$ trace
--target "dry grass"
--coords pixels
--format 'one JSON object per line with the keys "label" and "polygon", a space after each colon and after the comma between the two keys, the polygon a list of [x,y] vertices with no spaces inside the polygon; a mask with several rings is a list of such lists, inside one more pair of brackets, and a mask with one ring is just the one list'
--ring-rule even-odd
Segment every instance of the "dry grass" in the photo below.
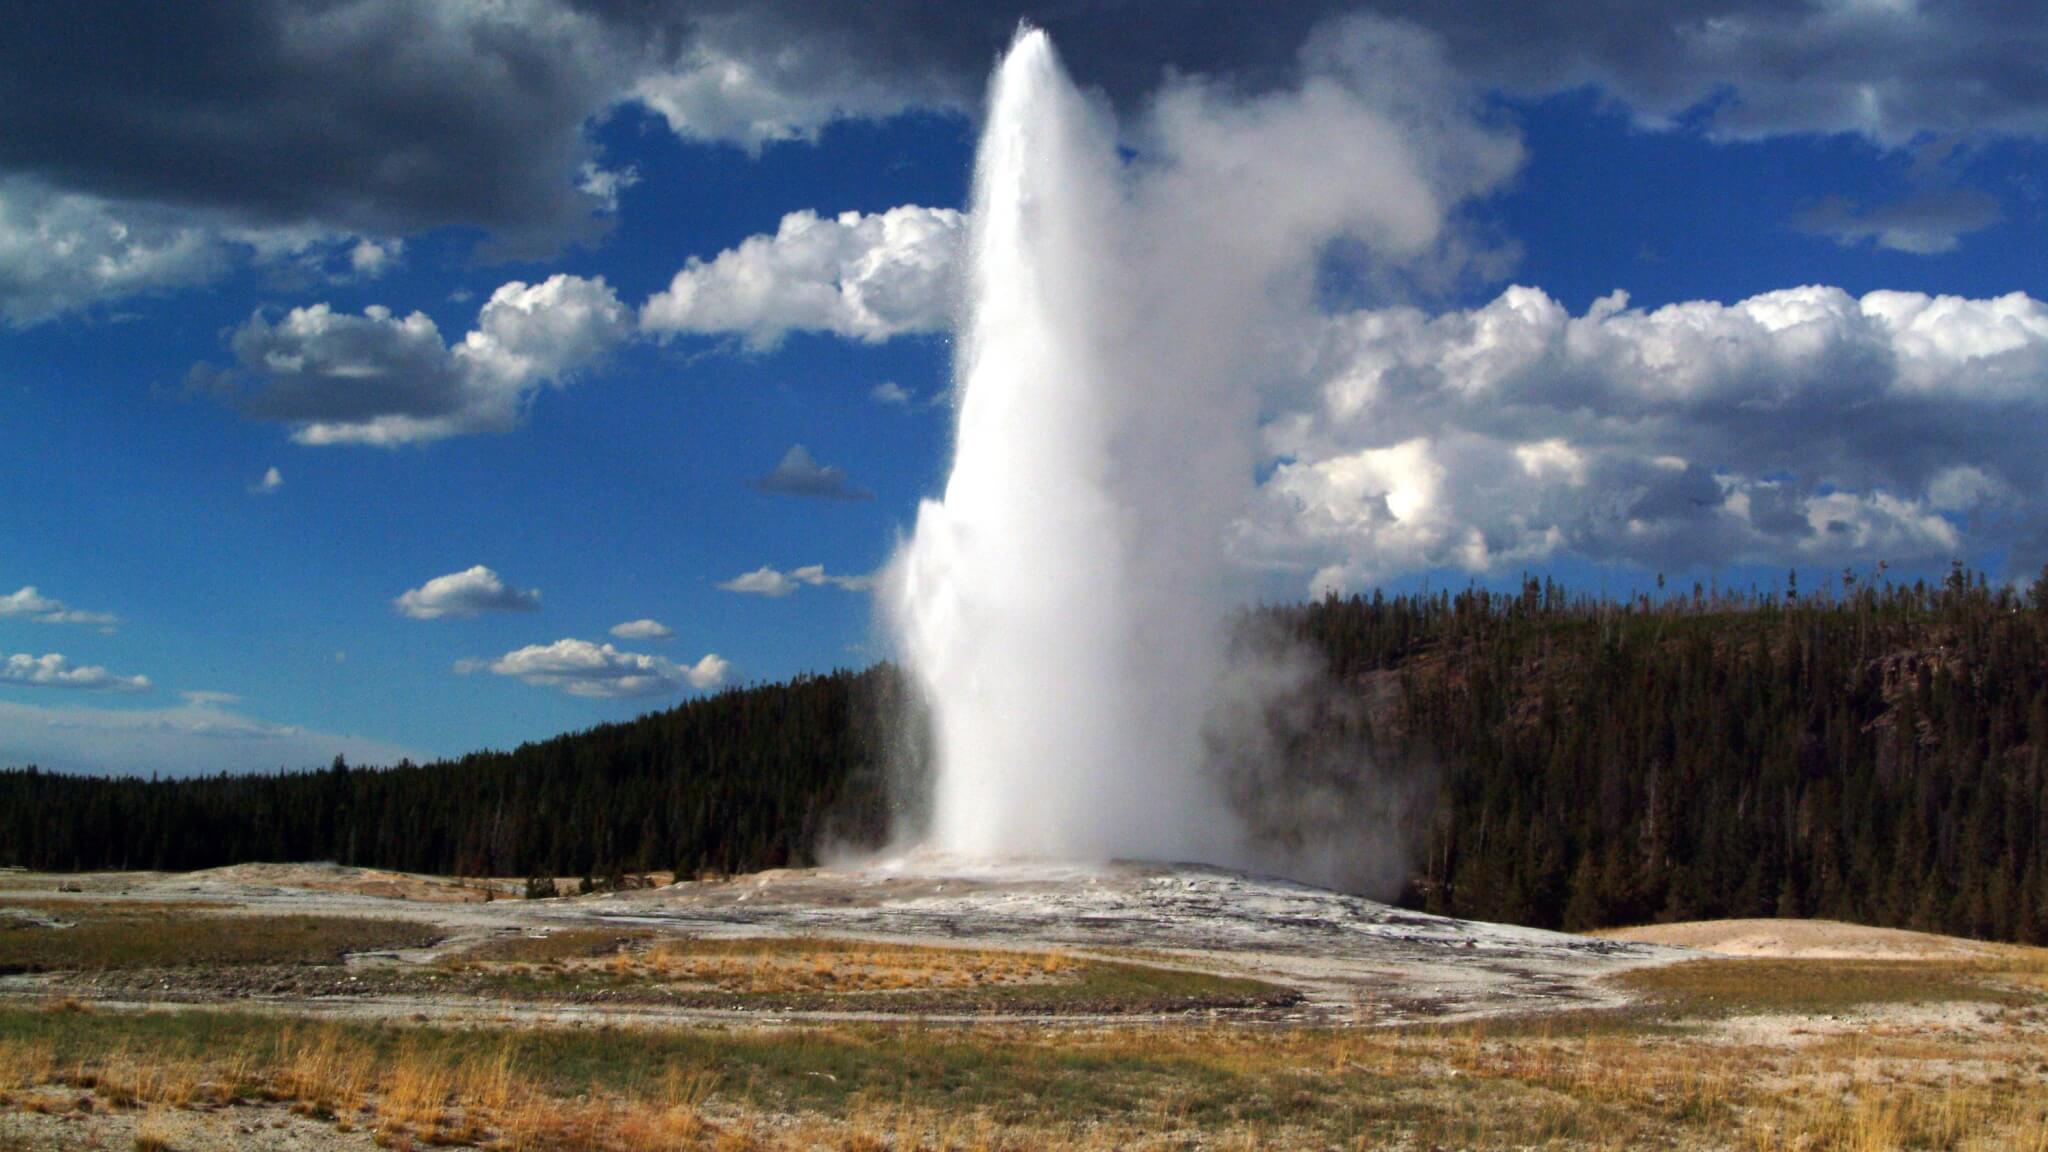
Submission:
{"label": "dry grass", "polygon": [[153,1110],[138,1123],[133,1142],[134,1152],[177,1152],[174,1128],[166,1116]]}
{"label": "dry grass", "polygon": [[[758,1030],[449,1029],[297,1022],[200,1012],[154,1015],[0,1009],[0,1088],[18,1109],[75,1110],[79,1099],[156,1116],[250,1099],[271,1099],[340,1125],[368,1127],[386,1148],[463,1145],[506,1150],[774,1149],[908,1150],[1174,1148],[1732,1148],[1851,1152],[1880,1149],[2048,1152],[2048,1029],[2025,986],[2035,957],[1961,971],[1879,965],[1825,988],[1824,972],[1746,960],[1682,967],[1654,982],[1661,1002],[1633,1013],[1392,1030],[1262,1030],[1191,1025],[1066,1031],[995,1025],[970,1031],[877,1026]],[[818,966],[923,965],[918,952],[787,941],[770,950],[793,982],[822,979]],[[1812,1020],[1814,1031],[1764,1035],[1732,1026],[1731,1005]],[[1885,1025],[1883,1012],[1931,1001],[1963,1008],[1950,1028],[1929,1008],[1910,1027]],[[669,958],[673,964],[736,959],[745,950],[737,942]],[[952,964],[998,963],[965,951]],[[643,968],[661,962],[636,953],[625,962]]]}
{"label": "dry grass", "polygon": [[740,1002],[787,1010],[835,1009],[889,1012],[1003,1011],[1124,1013],[1292,1003],[1294,993],[1259,981],[1042,951],[937,947],[832,938],[681,938],[610,929],[570,929],[547,936],[495,940],[441,960],[440,967],[465,991],[533,1000],[588,999],[729,1008]]}
{"label": "dry grass", "polygon": [[821,992],[895,992],[999,987],[1055,982],[1078,975],[1083,965],[1063,953],[940,948],[819,939],[795,940],[664,940],[637,957],[620,953],[614,967],[633,976],[693,983],[732,993],[758,995]]}
{"label": "dry grass", "polygon": [[1084,964],[1065,953],[991,949],[956,949],[824,938],[657,939],[645,931],[570,929],[546,936],[493,940],[445,960],[446,966],[459,970],[506,970],[562,973],[601,972],[638,981],[675,982],[742,995],[947,990],[1055,982],[1078,975]]}

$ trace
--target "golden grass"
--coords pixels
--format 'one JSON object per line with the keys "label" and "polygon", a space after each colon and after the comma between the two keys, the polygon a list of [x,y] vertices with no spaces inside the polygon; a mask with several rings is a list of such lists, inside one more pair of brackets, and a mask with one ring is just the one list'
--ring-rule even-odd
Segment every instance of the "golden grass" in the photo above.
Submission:
{"label": "golden grass", "polygon": [[163,1113],[153,1110],[138,1123],[133,1142],[134,1152],[177,1152],[174,1127]]}
{"label": "golden grass", "polygon": [[[1784,977],[1781,967],[1739,961],[1665,981],[1661,1005],[1638,1013],[1390,1030],[1262,1030],[1198,1025],[1068,1030],[998,1025],[966,1032],[916,1027],[839,1027],[762,1031],[450,1030],[185,1014],[0,1012],[0,1089],[18,1110],[75,1110],[82,1093],[101,1106],[162,1114],[267,1098],[339,1125],[368,1127],[384,1147],[470,1146],[500,1150],[795,1149],[890,1150],[1181,1148],[1727,1148],[1845,1152],[1881,1149],[2048,1152],[2048,1029],[2038,1025],[2039,1003],[2010,992],[2030,961],[1968,973],[2002,991],[1933,1027],[1925,1010],[1911,1027],[1861,1026],[1820,1014],[1775,1033],[1727,1017],[1727,990]],[[861,965],[922,966],[917,950],[785,942],[769,950],[794,981],[841,979]],[[1853,978],[1864,1011],[1951,998],[1958,987],[1938,972],[1883,968]],[[948,963],[1042,965],[1044,956],[965,952]],[[737,944],[672,956],[673,964],[735,959]],[[1808,994],[1796,988],[1773,994],[1780,1005]]]}
{"label": "golden grass", "polygon": [[457,971],[508,971],[562,975],[597,971],[622,979],[674,983],[742,995],[948,991],[1063,982],[1074,977],[1084,964],[1065,952],[933,947],[824,938],[655,939],[647,932],[573,928],[547,936],[491,941],[444,961]]}
{"label": "golden grass", "polygon": [[636,957],[620,952],[613,961],[621,972],[655,979],[684,981],[738,994],[767,995],[820,992],[848,993],[958,990],[1058,982],[1080,966],[1064,953],[940,948],[822,939],[794,940],[665,940]]}

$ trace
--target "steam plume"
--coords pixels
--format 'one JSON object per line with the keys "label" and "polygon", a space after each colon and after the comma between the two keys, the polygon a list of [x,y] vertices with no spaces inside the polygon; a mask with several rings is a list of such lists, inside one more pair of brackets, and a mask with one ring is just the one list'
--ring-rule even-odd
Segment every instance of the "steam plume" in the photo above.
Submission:
{"label": "steam plume", "polygon": [[1309,48],[1300,90],[1243,102],[1192,81],[1165,90],[1141,130],[1140,161],[1124,160],[1110,115],[1072,85],[1044,32],[1023,29],[997,69],[976,168],[965,325],[956,365],[957,453],[942,499],[921,506],[914,534],[892,566],[884,596],[902,653],[932,712],[935,765],[928,844],[948,855],[1096,859],[1118,856],[1249,864],[1247,840],[1209,766],[1205,726],[1245,709],[1220,708],[1231,686],[1261,681],[1230,673],[1225,621],[1241,590],[1224,543],[1254,490],[1260,379],[1270,376],[1275,337],[1308,311],[1316,256],[1331,238],[1348,234],[1393,255],[1422,253],[1436,241],[1446,199],[1502,176],[1515,162],[1514,145],[1469,127],[1439,126],[1431,149],[1410,148],[1401,118],[1427,101],[1388,98],[1376,41],[1342,28]]}

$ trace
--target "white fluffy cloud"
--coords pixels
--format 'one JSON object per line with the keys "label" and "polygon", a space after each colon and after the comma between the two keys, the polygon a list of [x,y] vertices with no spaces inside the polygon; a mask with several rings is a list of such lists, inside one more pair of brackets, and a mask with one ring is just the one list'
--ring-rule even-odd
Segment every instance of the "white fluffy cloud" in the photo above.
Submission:
{"label": "white fluffy cloud", "polygon": [[284,483],[281,471],[273,466],[268,468],[260,479],[252,485],[250,490],[253,494],[264,495],[274,494],[282,488]]}
{"label": "white fluffy cloud", "polygon": [[480,310],[476,328],[451,347],[445,344],[435,321],[419,311],[400,318],[386,308],[372,305],[359,315],[337,312],[325,303],[293,309],[274,324],[259,312],[230,340],[243,377],[256,383],[240,402],[253,415],[294,424],[294,440],[310,445],[351,444],[394,446],[474,433],[505,431],[517,425],[536,392],[545,384],[560,385],[610,352],[631,333],[631,312],[602,279],[558,274],[536,285],[514,280],[500,287]]}
{"label": "white fluffy cloud", "polygon": [[530,611],[538,609],[541,597],[538,589],[519,589],[505,583],[495,571],[481,564],[462,571],[433,578],[420,587],[406,591],[392,602],[401,615],[420,620],[473,617],[488,611]]}
{"label": "white fluffy cloud", "polygon": [[347,250],[347,259],[350,269],[356,274],[367,279],[373,279],[383,275],[400,263],[406,246],[402,239],[396,238],[380,241],[363,237]]}
{"label": "white fluffy cloud", "polygon": [[829,575],[821,565],[806,565],[785,572],[765,565],[717,585],[721,590],[773,598],[784,597],[806,586],[815,587],[831,586],[850,591],[864,591],[873,587],[874,581],[870,576]]}
{"label": "white fluffy cloud", "polygon": [[785,215],[775,235],[755,235],[707,262],[693,257],[666,289],[649,300],[640,313],[643,329],[658,334],[739,335],[754,349],[772,348],[791,331],[820,331],[873,343],[906,333],[939,331],[950,323],[958,250],[965,233],[963,214],[953,209],[901,206],[878,214],[845,213],[828,219],[808,210]]}
{"label": "white fluffy cloud", "polygon": [[95,691],[139,692],[151,687],[148,677],[116,675],[99,665],[76,665],[60,654],[51,653],[38,657],[25,654],[13,654],[0,661],[0,683],[42,687],[56,687]]}
{"label": "white fluffy cloud", "polygon": [[516,678],[531,685],[557,688],[577,697],[618,698],[667,695],[689,688],[705,691],[723,684],[730,664],[715,654],[707,654],[694,665],[684,665],[653,655],[622,651],[610,645],[566,637],[551,644],[522,647],[494,661],[464,661],[457,665],[458,672],[488,671],[497,675]]}
{"label": "white fluffy cloud", "polygon": [[632,165],[619,169],[606,169],[593,162],[588,162],[583,165],[579,175],[578,187],[580,191],[596,200],[606,213],[617,213],[621,196],[625,190],[638,184],[640,179],[637,167]]}
{"label": "white fluffy cloud", "polygon": [[617,638],[629,640],[664,640],[673,638],[675,634],[673,630],[656,620],[643,618],[618,624],[609,630],[610,634]]}
{"label": "white fluffy cloud", "polygon": [[77,193],[55,191],[30,178],[0,176],[0,322],[22,327],[135,297],[209,283],[239,266],[283,270],[325,281],[373,279],[394,267],[405,247],[402,238],[377,239],[305,226],[236,226],[213,214],[164,205],[115,201]]}
{"label": "white fluffy cloud", "polygon": [[1887,291],[1855,298],[1837,289],[1806,286],[1730,303],[1690,302],[1644,312],[1617,293],[1575,317],[1540,290],[1513,287],[1486,307],[1434,316],[1402,308],[1327,319],[1313,395],[1267,426],[1276,465],[1238,542],[1247,557],[1313,570],[1317,587],[1344,587],[1431,567],[1495,572],[1562,554],[1662,568],[1723,564],[1941,561],[1976,546],[2048,540],[2038,509],[2047,498],[2038,450],[2048,431],[2048,304],[2020,294],[1977,300]]}
{"label": "white fluffy cloud", "polygon": [[25,618],[41,623],[78,625],[97,628],[110,634],[120,623],[120,618],[110,613],[75,609],[56,599],[42,595],[35,586],[25,586],[13,593],[0,596],[0,619]]}

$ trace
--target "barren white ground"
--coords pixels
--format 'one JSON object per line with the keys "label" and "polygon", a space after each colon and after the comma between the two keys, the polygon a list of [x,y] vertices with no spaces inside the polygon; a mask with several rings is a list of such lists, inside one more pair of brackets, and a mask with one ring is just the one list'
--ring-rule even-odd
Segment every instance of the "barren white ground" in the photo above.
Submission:
{"label": "barren white ground", "polygon": [[[244,866],[183,875],[133,873],[71,878],[0,874],[0,894],[86,901],[117,899],[220,902],[250,914],[292,912],[417,919],[442,925],[450,938],[423,952],[364,958],[368,963],[419,962],[492,936],[542,933],[600,924],[642,927],[679,935],[848,937],[947,946],[1061,950],[1263,979],[1302,992],[1302,1003],[1270,1018],[1293,1023],[1390,1023],[1617,1004],[1622,997],[1602,976],[1699,954],[1687,949],[1437,917],[1299,884],[1200,866],[1116,863],[1094,866],[919,861],[862,868],[789,870],[588,897],[477,902],[481,887],[444,880],[316,865]],[[761,1017],[762,1013],[592,1006],[550,1007],[463,1003],[460,999],[365,997],[273,1002],[274,1008],[351,1014],[520,1015],[536,1017]],[[0,980],[0,991],[34,994],[33,977]]]}

